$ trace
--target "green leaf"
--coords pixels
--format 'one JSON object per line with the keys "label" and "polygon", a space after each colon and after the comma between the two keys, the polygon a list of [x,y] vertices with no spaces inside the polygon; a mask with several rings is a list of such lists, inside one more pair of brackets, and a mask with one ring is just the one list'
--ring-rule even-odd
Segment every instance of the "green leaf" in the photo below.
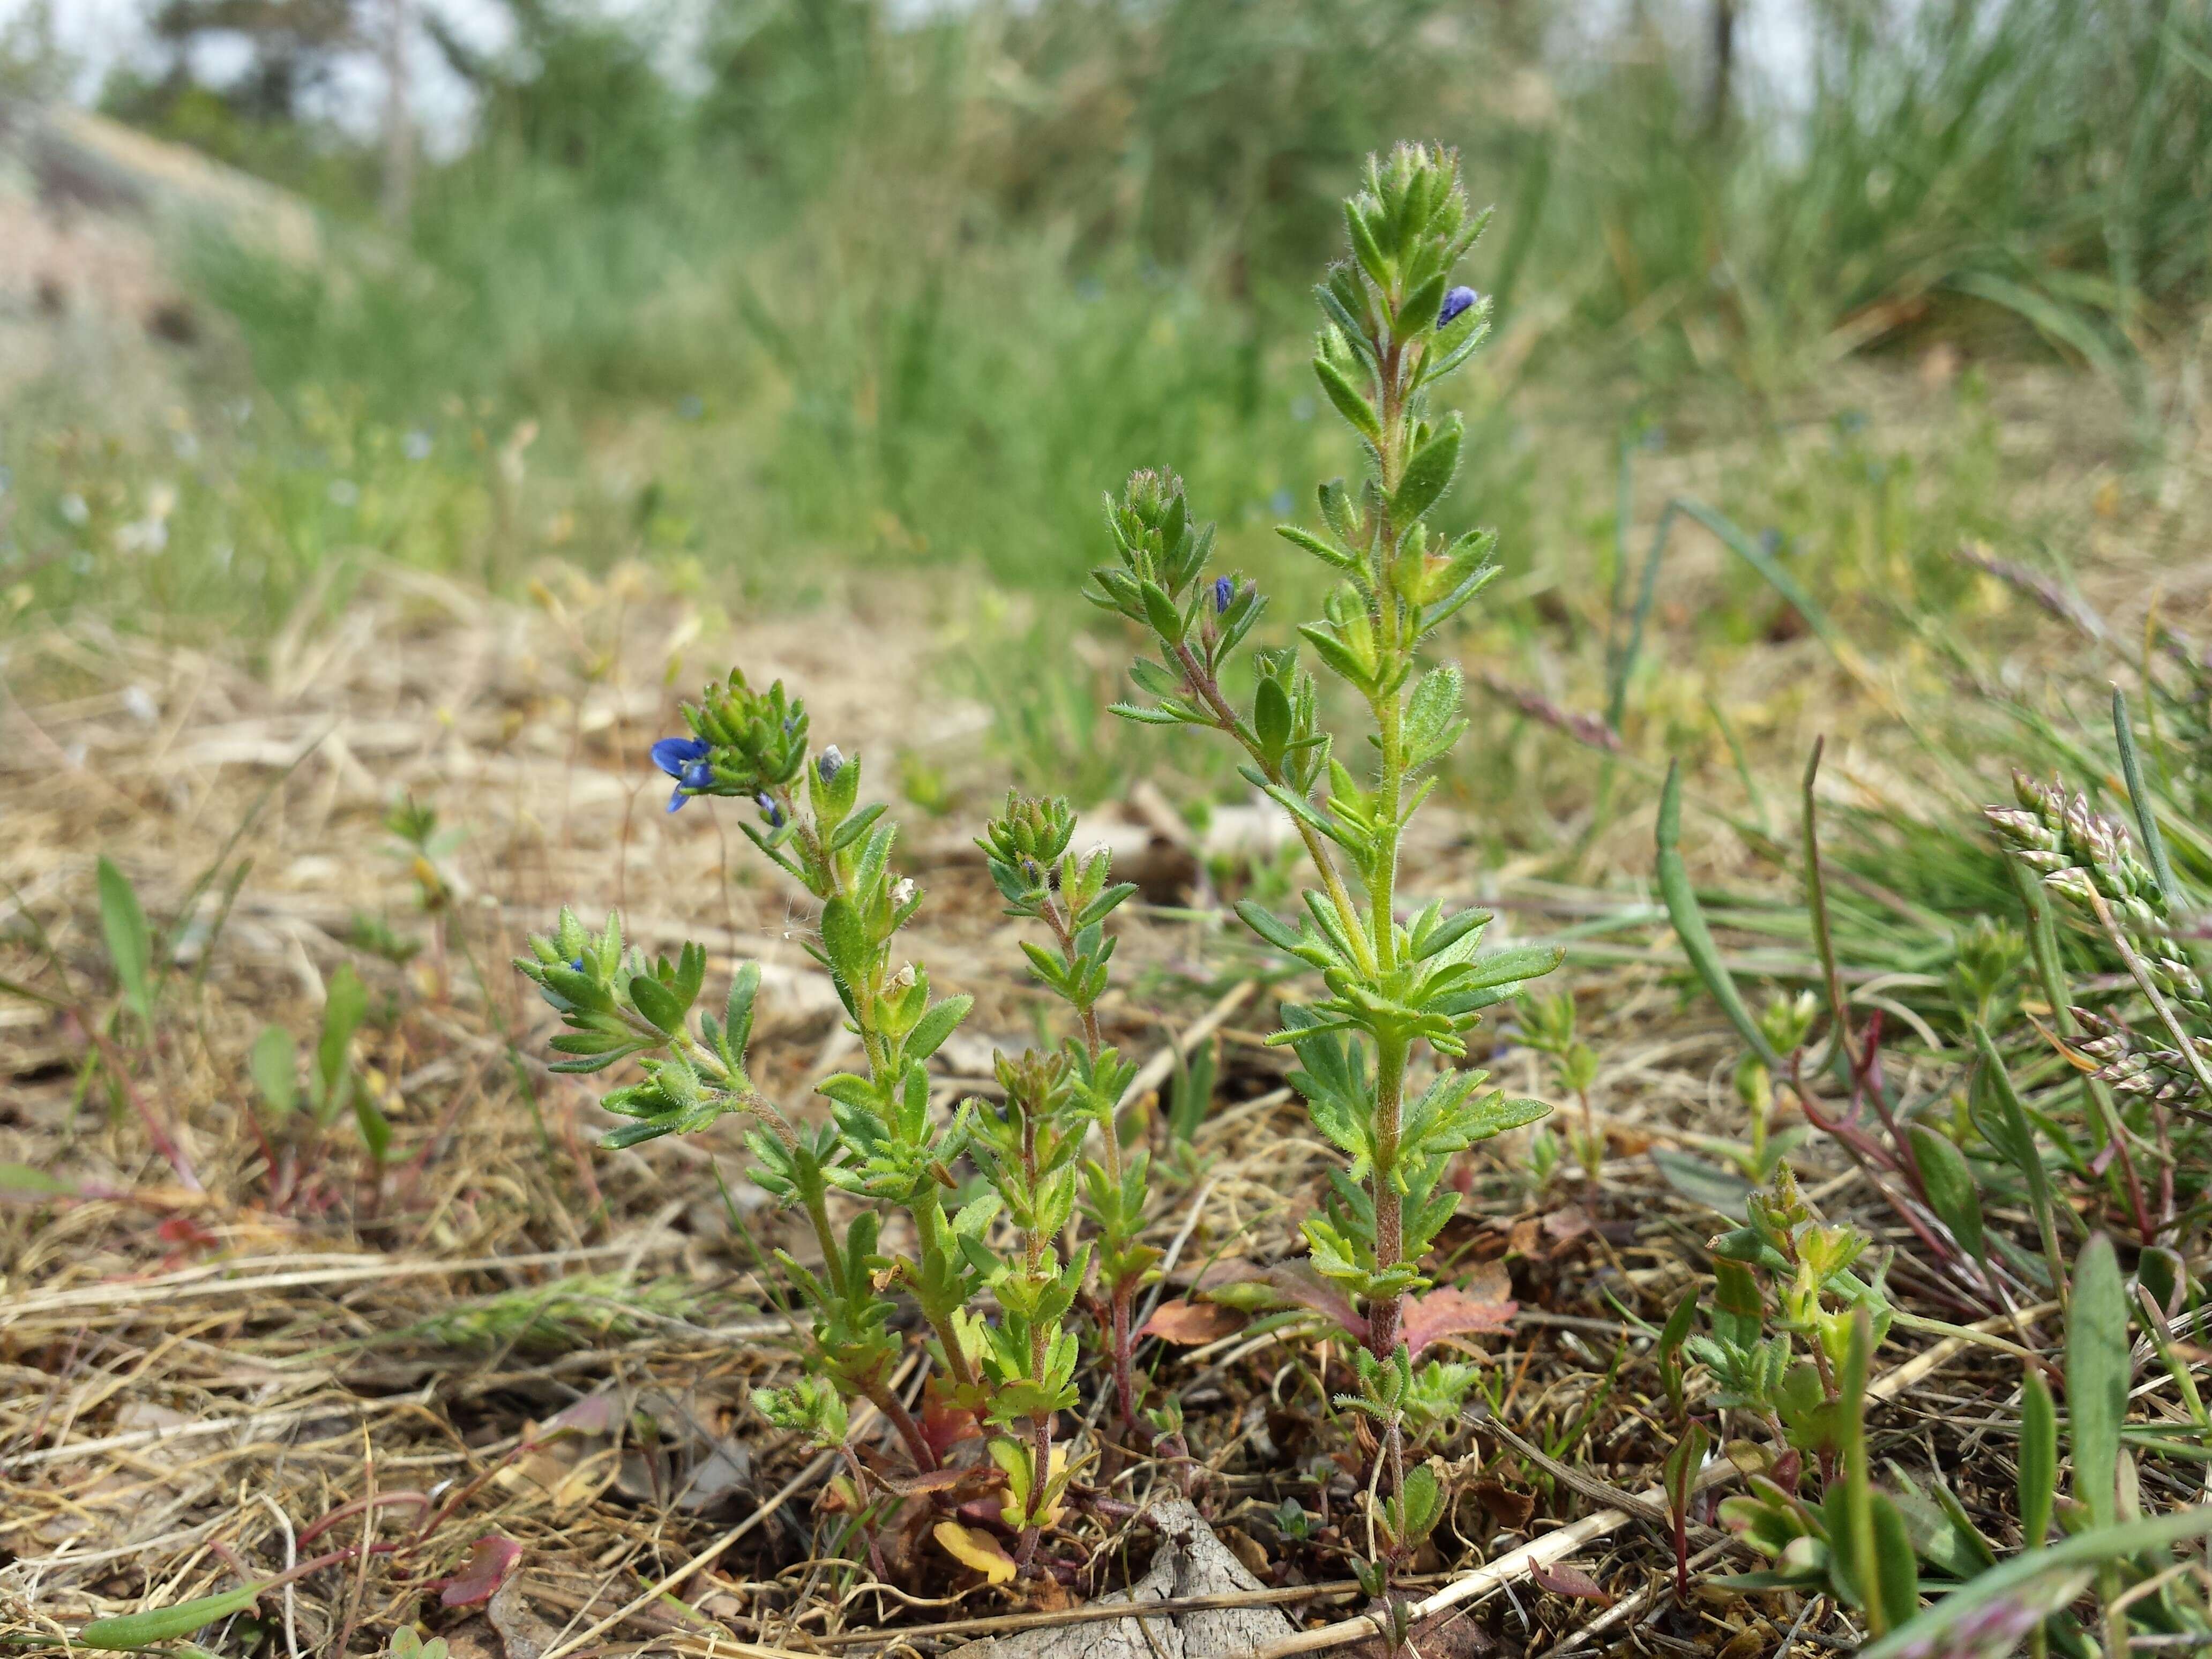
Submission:
{"label": "green leaf", "polygon": [[1400,1542],[1408,1545],[1419,1544],[1429,1536],[1442,1516],[1444,1494],[1434,1469],[1425,1463],[1407,1471],[1401,1498],[1403,1529]]}
{"label": "green leaf", "polygon": [[1681,1346],[1694,1323],[1698,1298],[1694,1285],[1682,1293],[1662,1332],[1654,1352],[1660,1371],[1663,1388],[1677,1413],[1682,1410],[1684,1400],[1684,1376],[1679,1356]]}
{"label": "green leaf", "polygon": [[1304,948],[1304,941],[1297,932],[1256,901],[1249,897],[1237,901],[1236,912],[1249,928],[1267,942],[1286,953],[1297,955]]}
{"label": "green leaf", "polygon": [[749,962],[741,965],[732,978],[726,1004],[723,1036],[733,1054],[742,1057],[750,1038],[755,1002],[760,981],[760,970],[757,963]]}
{"label": "green leaf", "polygon": [[1666,908],[1684,951],[1698,977],[1753,1052],[1777,1075],[1785,1067],[1743,1002],[1721,958],[1704,918],[1679,850],[1681,805],[1680,762],[1671,762],[1662,793],[1656,826],[1657,872]]}
{"label": "green leaf", "polygon": [[1901,1511],[1886,1494],[1869,1494],[1875,1553],[1875,1577],[1887,1626],[1894,1627],[1909,1621],[1918,1609],[1918,1580],[1915,1553]]}
{"label": "green leaf", "polygon": [[1746,1200],[1753,1189],[1752,1184],[1739,1175],[1677,1150],[1654,1146],[1649,1155],[1669,1186],[1683,1196],[1732,1218],[1742,1215]]}
{"label": "green leaf", "polygon": [[2180,896],[2142,771],[2124,692],[2117,684],[2112,690],[2112,714],[2122,770],[2148,859],[2163,897],[2170,907],[2180,903]]}
{"label": "green leaf", "polygon": [[131,1650],[191,1635],[208,1625],[252,1607],[262,1589],[257,1584],[175,1604],[167,1607],[94,1621],[80,1630],[76,1639],[81,1645],[98,1650]]}
{"label": "green leaf", "polygon": [[1455,411],[1443,428],[1408,460],[1391,501],[1391,517],[1400,526],[1409,525],[1426,513],[1448,489],[1456,471],[1464,425]]}
{"label": "green leaf", "polygon": [[21,1163],[0,1162],[0,1195],[31,1198],[75,1196],[78,1189],[75,1186],[34,1167]]}
{"label": "green leaf", "polygon": [[1407,294],[1393,322],[1393,331],[1401,341],[1408,341],[1425,335],[1435,323],[1446,289],[1448,273],[1439,270]]}
{"label": "green leaf", "polygon": [[1261,749],[1271,764],[1279,766],[1291,740],[1294,720],[1288,695],[1280,682],[1272,678],[1261,678],[1255,695],[1254,729]]}
{"label": "green leaf", "polygon": [[948,1039],[975,1004],[973,996],[963,994],[939,1001],[926,1012],[907,1038],[906,1054],[912,1060],[927,1060]]}
{"label": "green leaf", "polygon": [[685,1005],[675,991],[648,973],[633,975],[629,983],[629,996],[637,1011],[654,1027],[671,1036],[680,1035],[684,1030]]}
{"label": "green leaf", "polygon": [[2025,1545],[2030,1548],[2040,1547],[2048,1538],[2053,1510],[2057,1476],[2058,1435],[2055,1409],[2049,1388],[2039,1371],[2030,1369],[2023,1381],[2017,1480],[2018,1508]]}
{"label": "green leaf", "polygon": [[1147,580],[1140,585],[1140,592],[1148,623],[1162,639],[1170,643],[1180,642],[1185,632],[1184,619],[1171,597],[1159,584]]}
{"label": "green leaf", "polygon": [[368,992],[350,964],[341,964],[327,981],[323,1028],[318,1045],[316,1061],[316,1106],[322,1122],[327,1125],[345,1105],[350,1092],[349,1048],[351,1041],[367,1011]]}
{"label": "green leaf", "polygon": [[1960,1243],[1978,1261],[1985,1256],[1986,1244],[1978,1182],[1962,1152],[1953,1140],[1925,1124],[1913,1123],[1907,1134],[1930,1206]]}
{"label": "green leaf", "polygon": [[296,1043],[288,1030],[273,1024],[264,1027],[258,1037],[249,1055],[249,1070],[270,1113],[277,1118],[289,1115],[297,1106]]}
{"label": "green leaf", "polygon": [[1941,1638],[1975,1613],[2003,1598],[2063,1581],[2068,1571],[2113,1561],[2125,1561],[2212,1531],[2212,1505],[2185,1508],[2148,1519],[2087,1530],[2055,1545],[2026,1550],[1948,1594],[1908,1621],[1860,1650],[1858,1659],[1903,1659],[1907,1653],[1948,1652]]}
{"label": "green leaf", "polygon": [[1381,435],[1380,422],[1371,404],[1326,359],[1317,356],[1313,361],[1313,369],[1324,391],[1339,412],[1358,434],[1371,443],[1378,442]]}
{"label": "green leaf", "polygon": [[859,912],[850,901],[839,896],[828,901],[823,908],[820,921],[823,946],[830,963],[848,988],[857,988],[863,980],[871,946]]}
{"label": "green leaf", "polygon": [[97,877],[102,926],[111,962],[125,1002],[141,1020],[150,1022],[153,1013],[151,993],[152,945],[149,929],[143,908],[130,881],[111,860],[103,856],[98,860]]}
{"label": "green leaf", "polygon": [[2079,1255],[2068,1309],[2066,1355],[2068,1410],[2074,1466],[2074,1495],[2087,1510],[2093,1527],[2111,1527],[2116,1519],[2116,1485],[2121,1429],[2125,1415],[2130,1368],[2126,1293],[2112,1242],[2102,1232],[2093,1235]]}
{"label": "green leaf", "polygon": [[380,1167],[385,1162],[392,1142],[392,1131],[389,1121],[365,1090],[354,1091],[353,1104],[357,1124],[372,1160]]}

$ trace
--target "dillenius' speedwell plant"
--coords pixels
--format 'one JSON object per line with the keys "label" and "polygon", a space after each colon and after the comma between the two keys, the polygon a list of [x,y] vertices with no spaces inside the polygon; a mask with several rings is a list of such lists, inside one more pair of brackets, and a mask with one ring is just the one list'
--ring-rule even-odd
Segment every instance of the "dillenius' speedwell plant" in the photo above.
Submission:
{"label": "dillenius' speedwell plant", "polygon": [[[1069,1316],[1086,1299],[1129,1439],[1150,1443],[1131,1361],[1131,1301],[1158,1254],[1145,1243],[1146,1155],[1123,1155],[1115,1114],[1135,1073],[1103,1038],[1097,1013],[1115,945],[1103,923],[1134,888],[1112,882],[1106,850],[1072,851],[1076,820],[1066,802],[1010,797],[979,842],[1011,915],[1042,923],[1050,945],[1024,942],[1036,976],[1071,1007],[1080,1033],[1056,1051],[995,1056],[1001,1102],[969,1098],[946,1114],[933,1107],[927,1063],[972,1007],[971,996],[934,997],[924,967],[896,961],[897,936],[919,909],[922,893],[893,866],[896,832],[881,804],[860,804],[861,760],[809,744],[809,714],[778,683],[761,692],[736,671],[684,710],[691,735],[656,743],[653,760],[676,781],[669,811],[699,795],[750,799],[761,820],[744,826],[756,847],[819,902],[818,942],[809,946],[836,986],[864,1064],[822,1080],[828,1121],[801,1122],[757,1089],[745,1066],[760,972],[748,963],[735,973],[722,1017],[691,1013],[703,984],[707,953],[696,942],[655,963],[624,943],[617,918],[592,933],[569,912],[516,963],[563,1017],[556,1069],[592,1073],[635,1057],[643,1077],[605,1096],[606,1109],[633,1121],[605,1137],[612,1148],[703,1128],[729,1112],[750,1115],[755,1180],[807,1217],[822,1254],[819,1269],[780,1256],[811,1313],[810,1373],[799,1385],[757,1396],[770,1419],[836,1448],[847,1438],[849,1401],[866,1399],[892,1422],[924,1472],[979,1420],[997,1431],[988,1447],[1008,1494],[1002,1511],[1027,1567],[1065,1492],[1073,1466],[1053,1441],[1054,1417],[1077,1406],[1080,1338]],[[896,1290],[910,1295],[931,1334],[931,1407],[917,1419],[891,1386],[902,1344],[892,1328]],[[912,1255],[883,1249],[884,1213],[902,1212],[912,1231]],[[987,1190],[956,1205],[963,1161],[980,1171]],[[842,1236],[830,1212],[833,1194],[860,1203]],[[1088,1227],[1072,1251],[1061,1248],[1079,1211]]]}
{"label": "dillenius' speedwell plant", "polygon": [[[978,841],[1009,914],[1041,927],[1024,945],[1036,978],[1070,1008],[1075,1031],[1056,1049],[995,1059],[1002,1099],[934,1106],[927,1064],[968,1013],[969,996],[934,997],[925,969],[894,958],[923,896],[893,865],[896,834],[881,804],[861,805],[860,758],[810,746],[808,714],[779,684],[760,691],[736,672],[684,710],[690,733],[653,744],[653,762],[674,781],[670,811],[702,795],[750,800],[747,836],[820,905],[816,957],[834,981],[865,1063],[821,1082],[828,1121],[802,1122],[757,1089],[745,1066],[759,969],[739,968],[720,1017],[693,1015],[707,963],[696,943],[656,962],[625,943],[615,918],[594,933],[568,911],[517,964],[562,1016],[560,1069],[592,1073],[634,1058],[641,1075],[602,1103],[630,1121],[605,1138],[617,1148],[746,1113],[759,1184],[808,1217],[822,1255],[818,1269],[781,1257],[812,1316],[809,1375],[759,1400],[772,1420],[842,1446],[855,1399],[880,1410],[926,1472],[971,1422],[988,1423],[1021,1567],[1029,1565],[1077,1467],[1054,1441],[1056,1418],[1077,1405],[1084,1330],[1105,1367],[1125,1443],[1142,1448],[1176,1425],[1172,1402],[1148,1413],[1132,1364],[1132,1304],[1158,1255],[1144,1240],[1148,1154],[1124,1146],[1117,1112],[1136,1073],[1104,1039],[1097,1014],[1114,945],[1103,924],[1133,889],[1112,882],[1105,851],[1078,852],[1067,804],[1012,796]],[[1425,522],[1457,471],[1462,422],[1429,414],[1428,391],[1482,343],[1489,307],[1449,276],[1476,235],[1449,153],[1406,146],[1370,168],[1366,187],[1346,204],[1354,257],[1328,275],[1316,374],[1369,450],[1370,477],[1320,489],[1323,531],[1282,531],[1340,574],[1322,615],[1297,631],[1371,714],[1370,762],[1355,775],[1320,724],[1320,690],[1293,643],[1255,650],[1249,706],[1233,704],[1221,678],[1263,612],[1257,586],[1209,568],[1214,543],[1171,477],[1140,471],[1108,512],[1116,561],[1096,572],[1090,597],[1152,633],[1159,650],[1132,670],[1151,702],[1117,708],[1135,720],[1212,727],[1243,746],[1248,777],[1291,816],[1319,879],[1297,927],[1248,901],[1239,914],[1262,939],[1319,972],[1325,994],[1281,1010],[1314,1121],[1346,1158],[1322,1214],[1306,1224],[1311,1271],[1278,1280],[1339,1331],[1355,1358],[1356,1389],[1336,1398],[1374,1426],[1367,1534],[1376,1574],[1420,1544],[1443,1511],[1435,1468],[1408,1464],[1410,1444],[1456,1420],[1474,1368],[1421,1355],[1439,1337],[1488,1325],[1493,1310],[1429,1288],[1419,1263],[1457,1200],[1443,1174],[1458,1152],[1548,1109],[1504,1096],[1462,1064],[1478,1015],[1557,963],[1548,949],[1476,954],[1486,912],[1398,914],[1398,847],[1465,725],[1458,670],[1419,667],[1419,648],[1495,574],[1487,532],[1443,540]],[[897,1292],[910,1297],[929,1333],[931,1407],[918,1419],[896,1394]],[[912,1254],[885,1249],[884,1217],[903,1215]],[[984,1191],[957,1203],[963,1163],[981,1173]],[[831,1197],[858,1206],[841,1237]]]}
{"label": "dillenius' speedwell plant", "polygon": [[1461,1066],[1479,1013],[1557,964],[1556,952],[1527,948],[1475,957],[1486,913],[1431,904],[1401,918],[1398,855],[1407,827],[1465,727],[1462,674],[1450,664],[1421,669],[1422,643],[1464,608],[1498,572],[1490,531],[1446,539],[1427,522],[1457,473],[1465,428],[1460,415],[1431,410],[1431,390],[1477,349],[1489,332],[1489,302],[1452,278],[1487,217],[1468,212],[1454,153],[1406,144],[1369,164],[1364,187],[1344,204],[1351,252],[1316,290],[1323,318],[1312,366],[1322,389],[1364,447],[1366,477],[1320,486],[1318,530],[1285,525],[1279,533],[1335,573],[1321,615],[1297,629],[1320,663],[1364,704],[1371,722],[1364,756],[1349,764],[1322,726],[1319,689],[1292,645],[1254,650],[1249,702],[1231,701],[1223,672],[1258,623],[1264,602],[1255,585],[1208,570],[1213,532],[1194,523],[1177,479],[1141,471],[1107,511],[1117,559],[1094,572],[1089,596],[1149,633],[1158,653],[1133,663],[1130,676],[1148,701],[1116,708],[1133,720],[1211,728],[1242,747],[1244,775],[1291,816],[1318,879],[1296,927],[1249,899],[1238,914],[1266,942],[1319,971],[1327,995],[1284,1006],[1279,1034],[1303,1062],[1295,1081],[1319,1129],[1348,1157],[1324,1213],[1304,1224],[1313,1267],[1328,1292],[1315,1298],[1357,1343],[1358,1390],[1339,1400],[1378,1428],[1393,1499],[1375,1516],[1388,1556],[1410,1549],[1434,1522],[1439,1492],[1432,1472],[1403,1468],[1409,1402],[1466,1389],[1468,1368],[1412,1363],[1415,1347],[1448,1320],[1449,1294],[1425,1310],[1420,1261],[1457,1200],[1442,1177],[1453,1157],[1476,1141],[1540,1117],[1548,1108],[1485,1088],[1486,1073]]}

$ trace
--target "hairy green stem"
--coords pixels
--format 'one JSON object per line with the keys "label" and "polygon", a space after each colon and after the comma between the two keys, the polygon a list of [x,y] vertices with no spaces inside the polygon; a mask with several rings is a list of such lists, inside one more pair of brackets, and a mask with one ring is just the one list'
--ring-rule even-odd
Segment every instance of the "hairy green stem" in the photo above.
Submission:
{"label": "hairy green stem", "polygon": [[[1206,704],[1220,729],[1241,743],[1268,782],[1279,787],[1288,787],[1281,766],[1267,758],[1256,737],[1230,707],[1215,678],[1185,642],[1178,642],[1172,647],[1188,685]],[[1294,814],[1293,823],[1339,916],[1344,933],[1353,945],[1358,965],[1364,973],[1373,974],[1376,965],[1359,911],[1318,831]]]}

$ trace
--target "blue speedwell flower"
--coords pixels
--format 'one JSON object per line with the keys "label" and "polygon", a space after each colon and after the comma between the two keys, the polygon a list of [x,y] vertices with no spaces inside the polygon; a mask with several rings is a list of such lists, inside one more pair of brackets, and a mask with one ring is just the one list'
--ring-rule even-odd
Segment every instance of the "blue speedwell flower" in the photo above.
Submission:
{"label": "blue speedwell flower", "polygon": [[824,785],[833,782],[844,767],[844,758],[837,747],[833,744],[825,748],[817,757],[817,765],[818,775]]}
{"label": "blue speedwell flower", "polygon": [[1224,612],[1230,606],[1235,596],[1235,582],[1227,575],[1218,576],[1213,585],[1213,603],[1217,615]]}
{"label": "blue speedwell flower", "polygon": [[667,738],[653,743],[649,754],[654,765],[678,781],[665,810],[672,813],[680,809],[687,798],[686,791],[702,791],[711,786],[712,772],[708,763],[709,745],[696,738]]}
{"label": "blue speedwell flower", "polygon": [[1450,289],[1444,297],[1438,313],[1437,326],[1440,330],[1449,325],[1478,301],[1477,290],[1467,286],[1458,286]]}
{"label": "blue speedwell flower", "polygon": [[765,791],[757,793],[756,801],[763,814],[772,828],[781,829],[784,823],[783,813],[775,799]]}

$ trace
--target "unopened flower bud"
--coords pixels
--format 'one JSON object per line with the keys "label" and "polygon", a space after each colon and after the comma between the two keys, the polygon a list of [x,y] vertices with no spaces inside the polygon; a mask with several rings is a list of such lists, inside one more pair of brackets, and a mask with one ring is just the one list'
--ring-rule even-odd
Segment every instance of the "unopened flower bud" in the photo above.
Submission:
{"label": "unopened flower bud", "polygon": [[845,764],[844,758],[837,747],[833,744],[825,748],[817,757],[817,774],[824,786],[834,782]]}
{"label": "unopened flower bud", "polygon": [[1438,312],[1437,326],[1441,331],[1477,302],[1479,296],[1475,289],[1467,286],[1458,286],[1450,289],[1444,297]]}

